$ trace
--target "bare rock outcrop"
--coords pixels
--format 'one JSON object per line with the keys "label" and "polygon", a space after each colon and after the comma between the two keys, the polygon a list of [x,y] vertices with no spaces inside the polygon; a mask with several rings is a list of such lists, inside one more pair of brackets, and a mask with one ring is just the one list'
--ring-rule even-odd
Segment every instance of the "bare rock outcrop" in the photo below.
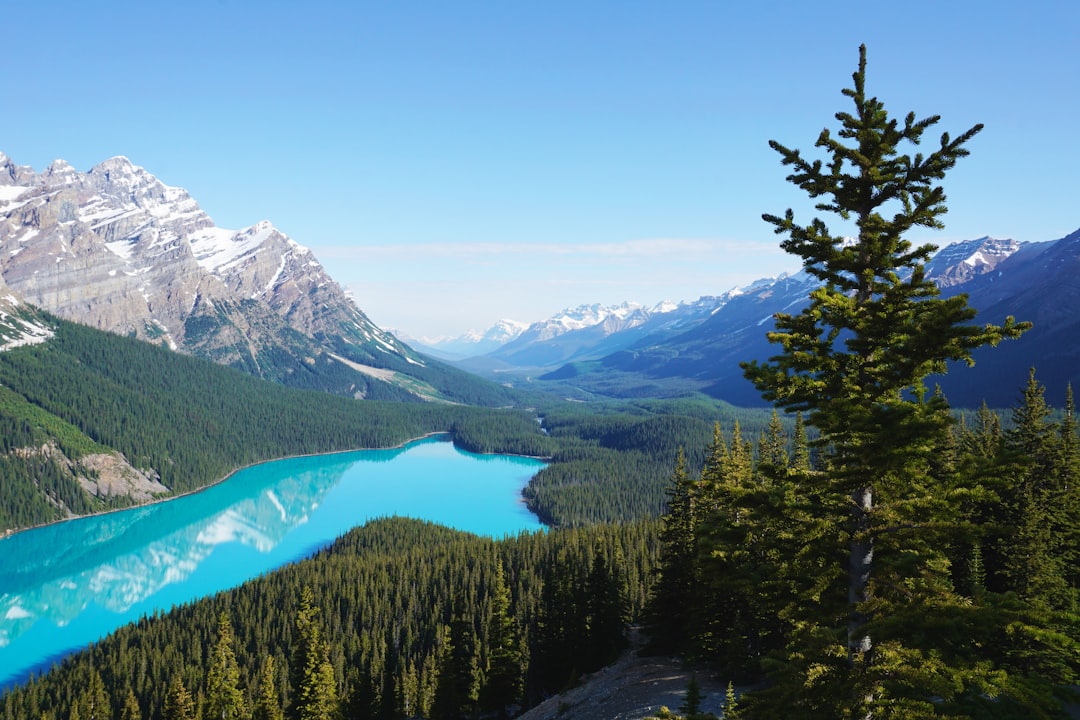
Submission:
{"label": "bare rock outcrop", "polygon": [[[409,348],[371,323],[310,252],[265,221],[239,231],[220,229],[184,189],[168,186],[124,157],[109,158],[83,174],[59,159],[40,173],[16,164],[0,152],[0,278],[16,297],[72,321],[154,342],[277,378],[330,351],[349,354],[351,360],[367,364],[380,358],[422,364]],[[265,368],[269,362],[287,367]]]}

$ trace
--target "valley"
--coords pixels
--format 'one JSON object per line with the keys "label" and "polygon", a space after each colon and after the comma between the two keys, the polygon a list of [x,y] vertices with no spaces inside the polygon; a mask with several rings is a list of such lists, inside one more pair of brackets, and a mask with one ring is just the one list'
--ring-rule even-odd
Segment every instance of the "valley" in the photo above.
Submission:
{"label": "valley", "polygon": [[[308,716],[315,695],[325,698],[327,717],[505,717],[558,696],[623,653],[631,624],[644,628],[644,652],[681,656],[705,673],[762,689],[747,697],[751,713],[808,702],[786,676],[762,674],[773,659],[825,651],[797,633],[842,606],[842,576],[815,563],[841,553],[835,539],[849,535],[849,478],[889,462],[875,516],[899,529],[874,536],[880,574],[908,583],[903,552],[918,550],[913,596],[938,598],[937,618],[959,612],[981,647],[1009,627],[1016,645],[970,656],[912,631],[922,622],[914,605],[883,586],[876,596],[892,614],[876,636],[915,655],[951,652],[944,674],[970,673],[948,701],[980,718],[998,711],[978,689],[999,681],[1009,714],[1065,706],[1063,688],[1076,679],[1075,554],[1078,427],[1070,387],[1077,374],[1074,303],[1080,233],[1037,244],[982,238],[900,259],[874,292],[926,294],[918,310],[977,307],[982,330],[957,329],[960,344],[947,351],[898,335],[867,351],[845,352],[830,342],[796,358],[836,355],[858,372],[884,378],[905,368],[906,359],[874,364],[900,346],[927,356],[916,373],[866,407],[857,392],[839,417],[823,411],[832,396],[808,393],[782,417],[761,399],[791,380],[769,363],[786,362],[766,335],[772,320],[798,327],[824,298],[820,274],[781,275],[689,303],[584,305],[531,325],[506,321],[453,351],[416,347],[373,324],[308,250],[263,221],[238,232],[217,228],[189,195],[119,157],[79,174],[61,161],[38,173],[0,156],[0,474],[0,660],[10,686],[0,697],[5,717],[87,714],[102,706],[125,718],[193,718],[231,702],[233,717]],[[354,480],[350,451],[361,448],[380,465],[367,486]],[[398,460],[437,445],[442,453],[410,480]],[[508,461],[514,482],[488,487],[483,471]],[[229,687],[202,664],[210,656],[226,659]],[[436,433],[451,441],[390,449]],[[900,695],[922,681],[883,680]],[[878,339],[876,327],[852,324],[853,334]],[[835,272],[828,291],[861,276]],[[472,463],[458,473],[451,460],[467,452]],[[922,397],[923,378],[945,394]]]}

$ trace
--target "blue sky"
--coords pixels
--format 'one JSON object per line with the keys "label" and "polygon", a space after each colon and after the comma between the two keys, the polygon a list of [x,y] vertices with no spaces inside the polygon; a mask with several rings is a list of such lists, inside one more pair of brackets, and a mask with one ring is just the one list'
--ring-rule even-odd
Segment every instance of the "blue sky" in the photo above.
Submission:
{"label": "blue sky", "polygon": [[690,300],[798,267],[759,216],[791,208],[809,220],[809,204],[790,186],[769,139],[811,152],[815,138],[849,102],[839,91],[850,84],[860,42],[868,45],[868,88],[895,115],[943,116],[927,142],[982,122],[987,126],[945,183],[949,208],[945,230],[914,237],[940,244],[987,235],[1033,241],[1057,239],[1080,227],[1077,191],[1080,101],[1080,3],[869,2],[394,2],[157,1],[7,3],[4,9],[0,151],[39,170],[58,157],[84,171],[113,155],[125,155],[168,184],[187,188],[219,226],[240,229],[265,218],[314,252],[377,324],[428,337],[483,328],[504,317],[533,322],[575,304]]}

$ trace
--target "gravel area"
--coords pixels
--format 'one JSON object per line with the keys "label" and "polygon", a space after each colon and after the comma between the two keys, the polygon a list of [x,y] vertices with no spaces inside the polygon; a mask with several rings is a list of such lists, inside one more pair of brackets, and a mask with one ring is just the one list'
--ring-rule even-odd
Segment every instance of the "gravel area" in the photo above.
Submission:
{"label": "gravel area", "polygon": [[[663,705],[676,712],[683,703],[691,671],[683,666],[677,658],[659,656],[637,657],[638,642],[633,642],[631,648],[616,662],[584,678],[580,685],[548,699],[520,716],[517,720],[641,720],[654,716]],[[698,672],[698,682],[704,696],[702,710],[721,716],[727,684]]]}

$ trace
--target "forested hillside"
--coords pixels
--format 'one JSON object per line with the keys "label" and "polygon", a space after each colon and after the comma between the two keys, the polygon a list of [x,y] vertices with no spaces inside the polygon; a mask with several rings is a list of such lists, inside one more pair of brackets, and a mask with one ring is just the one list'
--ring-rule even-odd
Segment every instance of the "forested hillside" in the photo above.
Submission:
{"label": "forested hillside", "polygon": [[[563,526],[657,516],[663,509],[663,483],[678,446],[705,447],[712,418],[741,417],[746,428],[763,429],[768,416],[759,411],[741,411],[706,399],[582,405],[540,396],[518,398],[519,409],[495,409],[438,403],[362,401],[285,387],[167,349],[45,316],[56,332],[48,342],[0,352],[0,467],[4,481],[0,502],[0,531],[133,504],[156,495],[165,496],[201,488],[248,464],[284,456],[369,447],[387,447],[433,432],[449,432],[460,447],[475,452],[500,452],[550,458],[553,462],[534,479],[526,493],[531,508],[550,524]],[[142,474],[144,493],[135,496],[109,485],[88,458],[110,453],[122,453],[126,472]]]}
{"label": "forested hillside", "polygon": [[121,629],[93,647],[65,661],[59,669],[0,698],[0,717],[13,718],[115,717],[119,718],[280,717],[283,707],[290,717],[345,717],[368,718],[498,716],[563,688],[580,674],[609,663],[623,646],[625,623],[639,615],[649,591],[658,554],[657,522],[530,534],[495,542],[410,519],[378,520],[352,532],[316,556],[219,595]]}
{"label": "forested hillside", "polygon": [[482,431],[489,446],[502,451],[532,455],[548,455],[547,441],[536,425],[533,412],[487,410],[442,404],[363,401],[282,387],[212,363],[142,342],[50,318],[56,334],[46,343],[12,349],[0,354],[0,420],[4,424],[3,445],[4,492],[0,504],[0,528],[14,528],[132,503],[126,494],[109,494],[93,486],[96,471],[80,463],[89,454],[117,451],[134,467],[159,482],[158,491],[171,495],[200,488],[247,464],[282,456],[369,447],[387,447],[433,432],[451,432],[461,422],[465,439]]}

